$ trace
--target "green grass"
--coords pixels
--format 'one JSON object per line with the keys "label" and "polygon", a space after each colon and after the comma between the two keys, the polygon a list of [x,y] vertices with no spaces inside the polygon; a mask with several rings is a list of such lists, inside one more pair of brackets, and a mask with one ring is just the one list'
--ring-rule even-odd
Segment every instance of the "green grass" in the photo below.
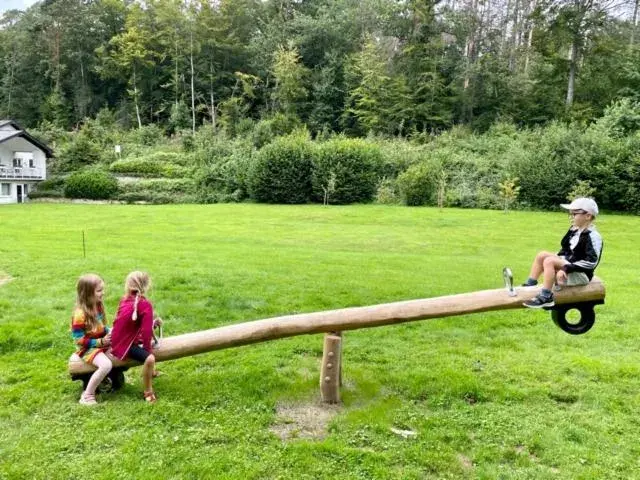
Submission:
{"label": "green grass", "polygon": [[[280,405],[318,405],[322,335],[303,336],[204,354],[159,364],[166,374],[155,382],[160,401],[151,407],[140,399],[139,368],[128,371],[124,390],[102,396],[96,409],[77,405],[81,386],[69,380],[65,365],[73,348],[68,329],[76,278],[84,272],[98,272],[107,282],[106,310],[112,319],[127,272],[138,268],[150,272],[155,286],[150,298],[166,322],[165,336],[278,315],[421,298],[501,287],[501,267],[510,266],[519,282],[526,276],[532,258],[539,249],[555,249],[568,224],[565,214],[366,206],[341,207],[240,205],[181,206],[29,205],[0,207],[0,271],[15,278],[0,287],[0,478],[137,478],[506,478],[639,478],[640,378],[638,278],[640,218],[605,215],[597,222],[605,240],[604,259],[597,273],[607,285],[607,304],[597,308],[596,326],[585,336],[569,336],[554,326],[547,313],[522,310],[495,312],[347,332],[344,341],[344,404],[330,423],[325,438],[282,440],[271,431]],[[391,432],[391,427],[416,431],[418,436],[406,439]],[[82,231],[86,239],[86,260],[82,248]]]}

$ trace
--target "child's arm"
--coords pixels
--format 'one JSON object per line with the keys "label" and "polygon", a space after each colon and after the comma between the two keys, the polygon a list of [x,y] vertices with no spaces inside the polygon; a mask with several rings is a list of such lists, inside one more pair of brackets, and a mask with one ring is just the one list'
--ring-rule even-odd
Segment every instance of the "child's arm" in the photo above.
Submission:
{"label": "child's arm", "polygon": [[72,319],[72,337],[76,345],[89,349],[103,346],[102,339],[96,339],[88,336],[86,330],[84,313],[80,311],[75,313]]}
{"label": "child's arm", "polygon": [[585,254],[583,258],[572,263],[568,263],[562,268],[566,273],[586,271],[592,271],[597,266],[602,247],[602,240],[600,236],[592,232],[588,234],[585,240]]}
{"label": "child's arm", "polygon": [[150,302],[146,301],[139,304],[139,317],[141,320],[141,338],[143,347],[146,351],[151,352],[152,350],[152,346],[153,326],[154,322],[153,317],[153,309]]}

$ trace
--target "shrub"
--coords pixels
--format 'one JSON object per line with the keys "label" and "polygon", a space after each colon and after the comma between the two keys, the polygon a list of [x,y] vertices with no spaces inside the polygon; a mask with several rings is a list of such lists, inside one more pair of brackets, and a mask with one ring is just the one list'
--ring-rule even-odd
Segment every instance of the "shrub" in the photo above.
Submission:
{"label": "shrub", "polygon": [[37,190],[50,191],[56,191],[54,190],[63,191],[65,184],[65,178],[57,176],[58,177],[51,177],[46,180],[39,182],[36,186]]}
{"label": "shrub", "polygon": [[157,177],[180,178],[188,175],[189,169],[185,167],[162,161],[158,161],[153,158],[163,158],[170,155],[157,153],[146,157],[132,158],[118,160],[110,165],[110,170],[115,173],[135,176],[150,177]]}
{"label": "shrub", "polygon": [[636,132],[640,130],[640,103],[635,102],[628,98],[624,98],[616,101],[606,108],[604,115],[590,128],[603,133],[611,137],[620,138]]}
{"label": "shrub", "polygon": [[200,166],[212,165],[221,161],[225,161],[232,155],[235,142],[226,139],[221,135],[216,134],[211,126],[206,125],[200,128],[194,136],[193,141],[194,152],[193,155],[195,165]]}
{"label": "shrub", "polygon": [[299,132],[290,136],[279,138],[259,150],[249,176],[249,185],[252,198],[259,202],[292,204],[305,203],[311,199],[311,182],[312,146],[305,131]]}
{"label": "shrub", "polygon": [[260,148],[280,136],[284,136],[289,134],[301,126],[300,120],[297,117],[280,113],[277,113],[271,117],[260,120],[255,126],[253,130],[253,142],[256,147]]}
{"label": "shrub", "polygon": [[399,199],[398,195],[395,181],[391,179],[387,178],[383,178],[379,183],[376,192],[376,203],[383,204],[395,204],[399,203]]}
{"label": "shrub", "polygon": [[95,200],[108,199],[112,198],[118,191],[118,181],[111,175],[103,170],[93,169],[73,173],[67,180],[64,189],[64,195],[68,198],[93,199]]}
{"label": "shrub", "polygon": [[426,161],[410,167],[398,177],[397,183],[401,198],[404,204],[411,206],[434,205],[437,188],[437,183],[438,175],[442,167],[431,161]]}
{"label": "shrub", "polygon": [[156,124],[149,124],[129,131],[126,137],[126,143],[133,143],[138,145],[151,146],[155,146],[164,141],[164,133],[161,127]]}
{"label": "shrub", "polygon": [[[226,161],[201,168],[195,175],[197,187],[198,195],[203,203],[218,203],[224,201],[240,201],[248,196],[249,192],[248,179],[248,173],[251,167],[252,161],[252,150],[238,150]],[[210,200],[215,197],[215,201]]]}
{"label": "shrub", "polygon": [[51,177],[48,179],[40,182],[35,185],[35,190],[30,191],[28,195],[30,199],[43,198],[60,198],[64,196],[65,178],[63,177]]}
{"label": "shrub", "polygon": [[190,179],[145,179],[137,181],[124,183],[120,185],[120,192],[117,199],[130,203],[137,202],[158,203],[183,203],[195,201],[196,187],[195,182]]}
{"label": "shrub", "polygon": [[312,182],[313,193],[315,201],[322,201],[330,179],[335,178],[334,190],[328,201],[330,203],[345,204],[359,202],[367,202],[372,200],[378,179],[378,172],[382,163],[382,159],[379,148],[375,144],[356,139],[337,138],[318,145],[315,150],[313,159]]}
{"label": "shrub", "polygon": [[466,208],[501,208],[503,204],[499,191],[499,183],[509,177],[505,163],[493,156],[480,156],[469,152],[459,153],[452,152],[448,149],[437,151],[435,157],[446,175],[445,196],[445,205]]}
{"label": "shrub", "polygon": [[48,198],[60,198],[64,197],[64,192],[57,190],[43,190],[39,189],[32,191],[28,194],[29,199]]}
{"label": "shrub", "polygon": [[557,208],[557,205],[566,201],[566,197],[579,180],[588,181],[596,190],[605,196],[604,204],[610,203],[606,193],[608,183],[615,179],[611,176],[612,166],[620,156],[620,144],[609,137],[595,130],[585,133],[575,128],[555,124],[531,135],[525,148],[525,153],[514,165],[514,176],[520,178],[521,189],[520,196],[521,200],[535,207],[542,208]]}
{"label": "shrub", "polygon": [[394,139],[381,141],[376,142],[381,152],[382,162],[380,174],[382,177],[395,178],[412,165],[422,162],[428,157],[433,149],[432,145],[416,145],[403,140]]}
{"label": "shrub", "polygon": [[97,164],[102,160],[101,148],[84,134],[78,134],[72,141],[62,148],[60,153],[52,165],[52,170],[62,172],[70,172],[87,166],[91,166]]}

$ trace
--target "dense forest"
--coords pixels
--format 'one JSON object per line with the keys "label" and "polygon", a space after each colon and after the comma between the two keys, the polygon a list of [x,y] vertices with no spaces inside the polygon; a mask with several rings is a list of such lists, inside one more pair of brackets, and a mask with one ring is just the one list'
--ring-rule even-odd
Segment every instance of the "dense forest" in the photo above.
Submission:
{"label": "dense forest", "polygon": [[637,98],[640,87],[640,39],[636,33],[638,1],[551,0],[42,0],[26,11],[6,11],[0,23],[0,118],[11,118],[30,128],[45,124],[72,130],[106,106],[115,112],[118,123],[125,128],[157,123],[167,131],[198,128],[201,124],[233,129],[242,118],[259,119],[281,114],[306,125],[312,133],[327,131],[359,136],[370,133],[405,136],[442,131],[460,123],[482,132],[497,120],[510,120],[521,126],[541,125],[555,119],[588,122],[600,116],[611,101],[623,97]]}
{"label": "dense forest", "polygon": [[45,180],[28,197],[65,197],[153,203],[251,201],[277,203],[343,203],[369,202],[480,208],[552,208],[576,195],[594,196],[603,209],[640,213],[640,35],[636,33],[639,0],[623,2],[585,0],[183,0],[42,0],[26,11],[5,11],[0,30],[0,117],[16,120],[56,150]]}

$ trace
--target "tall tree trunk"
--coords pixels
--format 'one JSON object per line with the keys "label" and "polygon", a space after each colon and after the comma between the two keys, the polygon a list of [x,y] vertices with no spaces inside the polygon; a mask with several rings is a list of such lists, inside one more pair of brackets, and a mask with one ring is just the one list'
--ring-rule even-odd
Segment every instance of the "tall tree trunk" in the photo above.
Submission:
{"label": "tall tree trunk", "polygon": [[176,38],[174,42],[175,52],[175,61],[174,84],[174,98],[175,102],[176,110],[177,111],[179,101],[178,90],[179,92],[178,85],[179,80],[178,63],[178,50],[177,31],[176,33]]}
{"label": "tall tree trunk", "polygon": [[471,66],[474,60],[475,54],[476,34],[475,30],[476,26],[475,24],[477,20],[477,8],[478,0],[472,0],[471,6],[471,10],[472,16],[474,20],[474,24],[468,36],[466,41],[464,55],[465,57],[466,69],[464,81],[464,91],[468,88],[470,84],[470,76]]}
{"label": "tall tree trunk", "polygon": [[9,71],[8,97],[7,100],[7,117],[11,118],[11,115],[13,82],[15,67],[15,58],[16,52],[14,51],[11,56],[11,61]]}
{"label": "tall tree trunk", "polygon": [[519,25],[520,3],[519,0],[515,0],[513,12],[512,27],[510,38],[509,59],[509,69],[512,73],[515,70],[516,60],[517,39],[518,35]]}
{"label": "tall tree trunk", "polygon": [[635,37],[636,32],[638,23],[638,11],[640,0],[635,0],[634,4],[634,8],[632,24],[632,29],[630,39],[630,44],[631,48],[634,45]]}
{"label": "tall tree trunk", "polygon": [[509,56],[506,54],[508,46],[507,37],[509,31],[508,26],[509,28],[510,15],[512,0],[507,0],[506,13],[504,19],[502,20],[500,40],[500,53],[506,57]]}
{"label": "tall tree trunk", "polygon": [[138,102],[138,93],[137,84],[136,69],[134,64],[133,72],[133,76],[134,96],[134,101],[136,113],[137,120],[138,124],[138,128],[141,128],[142,126],[139,107]]}
{"label": "tall tree trunk", "polygon": [[194,80],[195,74],[194,70],[193,47],[193,32],[191,29],[190,36],[190,57],[191,79],[191,100],[192,122],[192,131],[195,135],[196,126],[195,128],[195,99]]}
{"label": "tall tree trunk", "polygon": [[565,106],[568,110],[572,106],[574,98],[575,79],[576,73],[577,64],[578,48],[578,42],[575,38],[571,46],[569,76],[568,80],[567,91]]}
{"label": "tall tree trunk", "polygon": [[214,99],[213,78],[213,62],[210,58],[210,89],[211,111],[211,118],[212,126],[215,133],[216,127],[216,112]]}
{"label": "tall tree trunk", "polygon": [[[527,22],[528,29],[526,49],[525,53],[524,74],[526,75],[528,72],[531,51],[534,25],[530,18]],[[529,15],[536,7],[536,0],[531,0],[529,11]]]}

